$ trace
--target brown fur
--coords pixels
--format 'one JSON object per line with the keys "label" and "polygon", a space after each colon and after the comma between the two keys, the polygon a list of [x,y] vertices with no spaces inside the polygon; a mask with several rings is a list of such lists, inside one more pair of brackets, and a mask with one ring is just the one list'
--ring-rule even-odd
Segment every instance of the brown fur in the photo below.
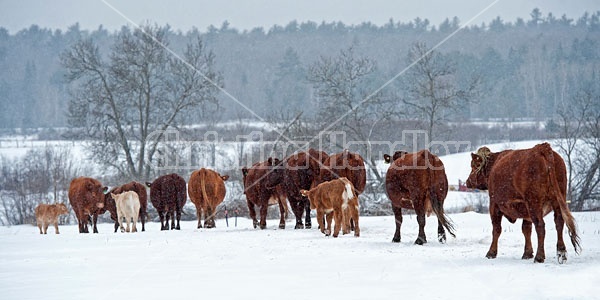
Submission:
{"label": "brown fur", "polygon": [[392,241],[397,243],[401,241],[400,231],[402,220],[402,208],[415,210],[419,227],[419,234],[415,243],[421,245],[427,242],[424,230],[426,216],[435,213],[438,220],[438,240],[443,244],[446,240],[445,228],[454,237],[453,226],[444,214],[443,205],[448,189],[448,183],[443,163],[438,157],[426,150],[422,150],[415,153],[408,153],[400,150],[393,155],[393,163],[388,154],[384,155],[385,162],[392,162],[386,174],[386,192],[392,203],[392,208],[395,216],[396,230]]}
{"label": "brown fur", "polygon": [[[333,233],[333,237],[337,237],[341,228],[343,233],[346,234],[350,232],[350,219],[354,220],[355,226],[354,231],[356,237],[360,236],[358,199],[351,182],[344,177],[322,183],[309,191],[305,190],[300,191],[302,195],[307,196],[310,202],[311,209],[316,209],[317,213],[317,220],[321,229],[321,232],[328,236],[331,234],[331,225],[332,219],[335,219],[335,225]],[[325,215],[327,219],[327,226],[326,228],[323,219]]]}
{"label": "brown fur", "polygon": [[105,210],[108,210],[110,213],[111,219],[115,222],[114,231],[117,231],[119,227],[119,223],[117,217],[117,210],[116,206],[115,201],[110,195],[110,193],[119,194],[128,191],[132,191],[137,193],[140,204],[139,217],[141,221],[142,227],[141,231],[145,231],[145,223],[147,216],[147,208],[148,198],[146,188],[144,185],[138,182],[133,181],[114,188],[108,193],[105,196]]}
{"label": "brown fur", "polygon": [[230,177],[228,175],[222,176],[215,171],[208,169],[202,168],[192,173],[188,182],[188,192],[190,199],[196,207],[198,222],[198,228],[202,228],[202,214],[204,214],[204,228],[214,228],[215,224],[214,215],[215,217],[217,207],[225,199],[226,191],[224,182]]}
{"label": "brown fur", "polygon": [[88,233],[88,221],[92,216],[93,232],[98,234],[97,225],[96,227],[98,214],[104,213],[104,197],[103,193],[107,191],[108,187],[103,187],[99,181],[95,179],[87,177],[79,177],[72,180],[70,186],[68,195],[70,204],[73,209],[78,220],[79,228],[79,233]]}
{"label": "brown fur", "polygon": [[310,207],[307,198],[301,195],[300,190],[303,189],[309,190],[312,185],[316,186],[315,182],[319,176],[321,164],[329,157],[325,152],[315,150],[311,148],[307,151],[294,154],[285,159],[282,168],[276,168],[268,174],[267,181],[269,186],[281,186],[285,192],[296,218],[296,222],[295,229],[305,228],[301,218],[306,210],[306,228],[311,228]]}
{"label": "brown fur", "polygon": [[65,214],[69,213],[67,208],[64,203],[59,203],[55,204],[39,204],[35,209],[35,213],[37,224],[41,234],[47,234],[47,231],[49,224],[54,224],[56,234],[59,234],[58,221],[59,216]]}
{"label": "brown fur", "polygon": [[[169,219],[171,219],[171,225],[170,229],[180,230],[180,222],[182,209],[187,200],[186,182],[184,178],[176,174],[172,173],[158,177],[152,183],[146,182],[146,186],[150,187],[150,196],[151,202],[157,211],[161,222],[161,230],[169,230]],[[175,216],[177,221],[175,225]]]}
{"label": "brown fur", "polygon": [[347,149],[339,153],[334,154],[325,159],[323,166],[320,170],[319,177],[315,183],[318,184],[338,178],[345,177],[353,184],[356,194],[359,195],[364,191],[366,184],[366,171],[363,158],[358,153],[349,152]]}
{"label": "brown fur", "polygon": [[[242,168],[244,188],[244,192],[246,196],[250,217],[252,218],[254,229],[258,226],[262,229],[266,229],[266,219],[269,203],[276,200],[280,209],[280,218],[279,229],[285,229],[285,217],[287,205],[283,191],[279,185],[272,186],[268,184],[267,179],[268,174],[272,171],[274,167],[282,168],[282,162],[278,159],[269,158],[267,161],[256,163],[250,168]],[[255,208],[257,205],[260,209],[260,223],[257,221]]]}
{"label": "brown fur", "polygon": [[566,167],[561,157],[554,151],[548,143],[542,143],[530,149],[520,150],[510,150],[494,153],[485,147],[478,150],[477,154],[472,154],[471,171],[467,184],[468,188],[489,189],[490,201],[490,212],[493,228],[493,240],[486,257],[494,259],[497,255],[498,239],[502,230],[501,221],[504,215],[512,224],[519,218],[523,219],[522,229],[525,239],[525,247],[522,259],[528,259],[533,258],[533,249],[531,241],[532,223],[535,227],[538,239],[538,246],[534,262],[544,262],[545,258],[544,244],[545,232],[545,224],[543,217],[554,210],[554,219],[558,237],[557,248],[559,263],[566,261],[566,249],[562,235],[564,223],[566,222],[572,243],[577,253],[580,248],[574,220],[566,204]]}

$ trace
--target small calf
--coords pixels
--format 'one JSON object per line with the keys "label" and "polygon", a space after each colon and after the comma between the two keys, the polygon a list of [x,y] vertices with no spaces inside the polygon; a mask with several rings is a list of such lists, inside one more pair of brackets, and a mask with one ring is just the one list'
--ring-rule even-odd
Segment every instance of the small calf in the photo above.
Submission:
{"label": "small calf", "polygon": [[58,217],[64,214],[68,214],[68,209],[64,203],[60,203],[56,204],[39,204],[35,209],[35,214],[37,222],[37,225],[40,231],[40,234],[47,234],[47,229],[50,224],[54,224],[56,234],[59,234],[58,223]]}
{"label": "small calf", "polygon": [[[118,221],[120,226],[121,232],[130,232],[130,227],[129,222],[132,221],[132,225],[131,232],[137,232],[136,224],[138,219],[140,207],[140,203],[138,193],[131,191],[127,191],[120,194],[115,194],[111,193],[111,196],[115,201],[117,212]],[[125,218],[126,225],[126,229],[124,229],[123,224],[123,218]]]}
{"label": "small calf", "polygon": [[[300,191],[302,195],[308,197],[310,204],[310,209],[317,209],[317,220],[321,229],[321,232],[328,236],[331,234],[331,223],[333,218],[335,218],[335,224],[333,236],[337,237],[341,228],[344,234],[350,233],[350,219],[353,219],[355,223],[355,237],[360,236],[360,230],[358,220],[358,199],[351,182],[345,176],[331,181],[324,182],[309,191],[305,190]],[[327,215],[327,228],[324,227],[323,215]]]}

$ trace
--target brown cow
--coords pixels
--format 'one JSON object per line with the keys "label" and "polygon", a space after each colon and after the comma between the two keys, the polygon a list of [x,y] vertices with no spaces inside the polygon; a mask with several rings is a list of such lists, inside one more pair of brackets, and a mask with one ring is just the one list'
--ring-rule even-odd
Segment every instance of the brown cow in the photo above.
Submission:
{"label": "brown cow", "polygon": [[56,204],[39,204],[35,209],[35,213],[37,224],[41,234],[47,234],[47,231],[49,224],[54,224],[56,234],[59,234],[58,221],[59,216],[65,214],[69,213],[67,208],[64,203],[60,203]]}
{"label": "brown cow", "polygon": [[[366,172],[364,160],[359,154],[350,152],[347,148],[340,153],[334,154],[328,157],[324,162],[320,170],[319,178],[315,182],[313,187],[320,183],[342,177],[346,177],[353,185],[357,197],[364,191],[366,184]],[[354,224],[353,220],[350,220],[351,230],[354,230]]]}
{"label": "brown cow", "polygon": [[188,182],[188,192],[190,199],[196,207],[198,220],[198,228],[202,228],[202,213],[204,213],[204,228],[215,228],[215,223],[214,216],[216,213],[216,208],[224,200],[226,192],[224,181],[228,180],[229,176],[227,175],[222,176],[215,171],[203,168],[202,168],[192,173]]}
{"label": "brown cow", "polygon": [[443,205],[448,189],[448,183],[443,163],[438,157],[426,150],[422,150],[415,153],[408,153],[404,151],[397,151],[394,156],[384,155],[385,162],[391,164],[386,175],[386,192],[392,203],[392,207],[395,217],[396,230],[392,242],[401,242],[400,232],[402,221],[402,208],[415,210],[419,227],[419,232],[415,244],[422,245],[427,242],[424,230],[426,221],[425,217],[433,212],[438,218],[438,241],[443,244],[446,240],[445,228],[454,237],[453,226],[444,213]]}
{"label": "brown cow", "polygon": [[[151,183],[146,181],[146,185],[150,188],[150,196],[151,202],[157,211],[161,222],[161,230],[169,230],[169,218],[171,218],[171,230],[173,229],[180,230],[181,211],[187,200],[186,182],[182,177],[173,173],[158,177]],[[175,214],[176,216],[177,223],[175,226]]]}
{"label": "brown cow", "polygon": [[96,226],[99,213],[103,213],[102,209],[104,208],[104,195],[102,195],[108,191],[108,188],[102,185],[98,180],[87,177],[78,177],[71,181],[68,194],[70,203],[78,220],[79,228],[79,233],[88,233],[88,221],[92,215],[93,233],[98,233],[97,226]]}
{"label": "brown cow", "polygon": [[[333,218],[335,218],[335,225],[333,233],[333,237],[337,237],[341,228],[344,234],[350,233],[350,219],[354,219],[355,225],[354,233],[356,237],[360,236],[358,199],[354,191],[355,190],[350,181],[344,177],[322,183],[309,191],[302,189],[300,192],[309,199],[311,209],[316,209],[317,213],[317,220],[321,229],[321,232],[328,236],[331,234],[331,223]],[[326,214],[327,220],[327,226],[326,228],[323,219]]]}
{"label": "brown cow", "polygon": [[104,209],[110,212],[111,219],[115,222],[114,231],[115,233],[119,228],[119,223],[117,217],[117,210],[115,200],[111,197],[110,193],[118,194],[128,191],[132,191],[138,194],[140,204],[139,217],[141,221],[142,227],[141,231],[145,231],[145,223],[147,216],[147,202],[148,204],[146,187],[142,184],[138,182],[133,181],[114,188],[110,190],[110,192],[105,195],[105,205]]}
{"label": "brown cow", "polygon": [[[279,185],[273,186],[267,184],[267,177],[274,167],[282,168],[282,161],[276,158],[268,158],[267,161],[256,163],[250,168],[242,168],[244,191],[247,201],[250,217],[252,217],[254,229],[259,225],[261,229],[266,229],[266,217],[269,204],[276,201],[280,209],[280,218],[279,229],[285,229],[285,219],[287,203],[285,203],[285,195]],[[255,208],[257,205],[260,209],[260,223],[257,221]]]}
{"label": "brown cow", "polygon": [[305,152],[301,152],[291,155],[283,161],[283,168],[275,168],[267,175],[267,185],[272,186],[281,185],[286,194],[296,218],[296,222],[295,229],[301,229],[305,227],[302,221],[303,214],[306,210],[306,215],[305,220],[306,224],[306,228],[311,228],[310,208],[309,201],[300,192],[301,189],[309,190],[315,184],[320,172],[320,166],[324,163],[328,156],[325,152],[315,150],[312,148]]}
{"label": "brown cow", "polygon": [[538,240],[538,245],[534,262],[544,262],[545,258],[544,242],[545,236],[545,223],[543,219],[550,211],[554,211],[554,220],[557,232],[557,255],[559,263],[563,263],[567,260],[566,249],[563,239],[563,229],[566,222],[570,237],[576,253],[579,253],[580,247],[574,219],[570,212],[566,203],[566,168],[563,160],[551,147],[548,143],[542,143],[530,149],[520,150],[507,150],[496,153],[491,152],[487,147],[480,148],[476,154],[471,154],[472,158],[471,165],[472,170],[467,181],[467,187],[489,190],[490,204],[490,213],[493,229],[493,240],[486,257],[491,259],[497,256],[498,239],[501,233],[501,222],[504,215],[512,224],[519,218],[523,218],[522,229],[525,239],[525,246],[522,259],[528,259],[533,258],[533,249],[531,241],[532,223],[535,227]]}

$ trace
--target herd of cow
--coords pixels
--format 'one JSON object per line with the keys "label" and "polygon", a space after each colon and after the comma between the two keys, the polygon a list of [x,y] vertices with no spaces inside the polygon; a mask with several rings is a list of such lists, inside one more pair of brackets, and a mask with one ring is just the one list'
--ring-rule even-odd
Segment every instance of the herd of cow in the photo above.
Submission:
{"label": "herd of cow", "polygon": [[[315,208],[320,231],[326,235],[338,236],[340,229],[345,235],[353,230],[356,237],[360,236],[358,197],[366,187],[366,171],[363,159],[360,155],[347,150],[331,155],[312,149],[292,155],[283,160],[273,158],[242,168],[244,192],[254,227],[266,228],[267,206],[277,204],[281,215],[279,227],[284,230],[288,201],[296,218],[296,229],[311,228],[310,210]],[[566,223],[571,242],[576,252],[581,251],[575,223],[566,203],[566,168],[563,160],[547,142],[526,150],[508,150],[494,153],[484,146],[472,155],[471,172],[467,181],[467,187],[489,191],[493,239],[486,257],[495,259],[503,216],[512,223],[523,218],[522,231],[526,241],[522,259],[534,258],[531,240],[532,226],[535,226],[538,241],[535,262],[543,262],[545,258],[544,246],[545,230],[544,216],[553,211],[558,238],[557,255],[559,263],[566,261],[566,248],[563,239],[563,228]],[[402,208],[415,210],[420,231],[415,243],[421,245],[427,242],[424,230],[426,215],[436,214],[438,223],[438,242],[446,242],[446,231],[454,237],[454,227],[444,212],[443,206],[448,190],[448,183],[443,162],[426,149],[413,153],[398,151],[392,155],[384,155],[385,162],[390,164],[385,181],[387,194],[392,204],[396,228],[392,241],[401,242]],[[150,201],[157,211],[161,222],[161,230],[180,229],[181,211],[189,195],[197,210],[198,228],[202,228],[202,215],[205,229],[215,227],[216,207],[223,201],[226,191],[224,182],[230,177],[202,167],[192,173],[186,187],[186,180],[177,174],[168,174],[146,183],[150,190]],[[80,177],[72,180],[68,194],[70,203],[78,220],[80,233],[88,233],[88,222],[92,224],[94,233],[98,232],[96,225],[98,216],[108,211],[115,222],[115,231],[137,231],[136,222],[140,218],[143,232],[147,215],[147,195],[145,186],[137,182],[131,182],[110,190],[94,178]],[[57,216],[68,213],[65,204],[41,205],[35,210],[40,233],[46,233],[49,224],[53,223],[58,234]],[[255,207],[259,207],[260,221],[256,215]],[[336,227],[330,229],[333,219]]]}

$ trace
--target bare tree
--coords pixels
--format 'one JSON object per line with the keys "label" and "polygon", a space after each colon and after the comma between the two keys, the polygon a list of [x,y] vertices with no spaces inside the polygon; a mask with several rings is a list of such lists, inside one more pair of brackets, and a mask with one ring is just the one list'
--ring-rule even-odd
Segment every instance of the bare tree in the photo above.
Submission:
{"label": "bare tree", "polygon": [[199,114],[211,104],[213,108],[218,106],[216,95],[222,83],[222,76],[214,70],[214,54],[206,50],[200,38],[188,44],[180,58],[170,54],[166,47],[168,43],[169,28],[146,25],[131,31],[125,28],[118,34],[110,53],[104,56],[92,40],[81,40],[61,55],[62,63],[67,70],[67,79],[74,84],[74,92],[69,104],[69,121],[71,125],[86,128],[92,140],[88,147],[94,160],[105,166],[114,168],[121,174],[140,180],[149,179],[152,169],[149,163],[154,161],[158,146],[167,129],[176,128],[190,114]]}
{"label": "bare tree", "polygon": [[560,127],[560,139],[556,142],[559,146],[559,151],[565,158],[568,171],[567,199],[571,201],[571,209],[578,211],[585,209],[594,209],[598,207],[600,199],[600,90],[597,85],[588,83],[573,98],[568,101],[559,109]]}
{"label": "bare tree", "polygon": [[[342,51],[335,57],[322,57],[308,68],[308,80],[312,84],[318,108],[317,121],[320,126],[320,130],[337,131],[345,132],[347,140],[358,141],[357,145],[362,149],[355,149],[362,153],[373,153],[371,143],[377,124],[382,120],[390,118],[393,112],[390,108],[390,100],[381,92],[374,93],[378,87],[375,81],[376,65],[374,61],[366,57],[362,57],[356,54],[353,45]],[[376,160],[380,157],[365,157],[365,161],[378,182],[382,183],[384,179],[376,167]]]}
{"label": "bare tree", "polygon": [[447,57],[436,51],[432,51],[423,43],[415,43],[410,50],[407,59],[409,64],[415,64],[408,70],[404,79],[403,96],[401,96],[405,114],[413,118],[418,118],[424,122],[424,127],[427,131],[429,140],[433,140],[439,137],[437,129],[448,120],[449,116],[465,107],[464,104],[473,101],[480,84],[479,76],[474,76],[465,84],[461,83],[457,77],[457,70],[452,61]]}

